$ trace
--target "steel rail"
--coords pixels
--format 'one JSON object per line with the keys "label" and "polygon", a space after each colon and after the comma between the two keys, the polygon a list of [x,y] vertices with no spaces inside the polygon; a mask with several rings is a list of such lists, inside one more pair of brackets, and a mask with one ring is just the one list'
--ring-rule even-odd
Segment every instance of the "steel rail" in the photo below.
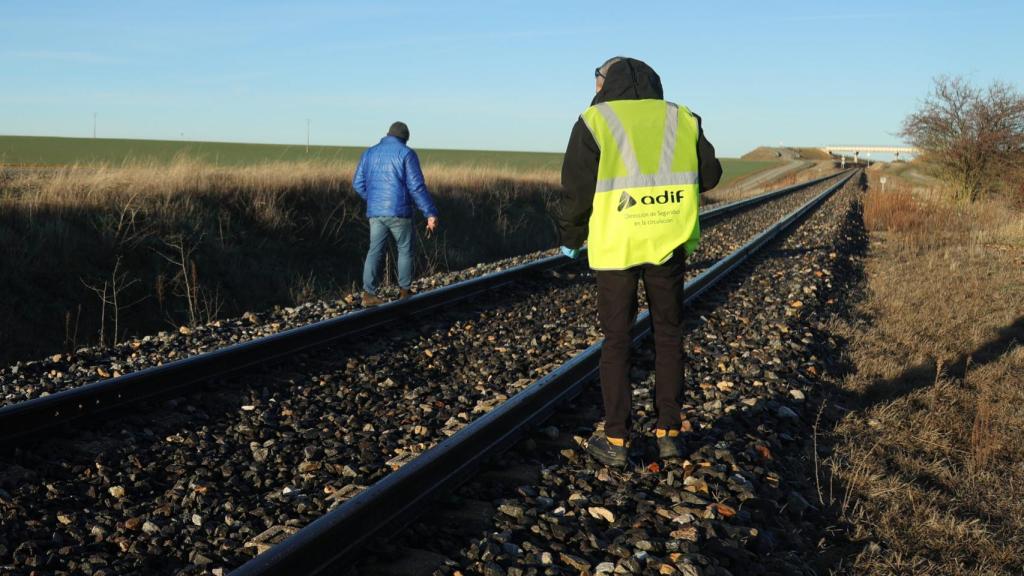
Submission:
{"label": "steel rail", "polygon": [[[0,407],[0,446],[11,446],[9,441],[63,425],[80,418],[96,415],[147,400],[170,397],[214,379],[224,377],[304,351],[323,346],[342,338],[350,337],[409,317],[453,304],[525,277],[568,264],[570,260],[561,254],[539,259],[503,270],[493,272],[372,308],[362,309],[339,316],[146,369],[72,388],[48,395]],[[843,173],[840,172],[747,199],[713,207],[701,212],[700,218],[706,222],[814,185]]]}
{"label": "steel rail", "polygon": [[[741,200],[719,205],[715,204],[709,206],[708,212],[719,211],[719,215],[733,212],[754,205],[809,187],[852,171],[854,169],[847,169],[847,170],[834,173],[811,180],[795,184],[776,190]],[[703,212],[700,217],[705,218],[707,217]]]}
{"label": "steel rail", "polygon": [[[344,572],[367,542],[386,530],[392,531],[411,521],[415,511],[442,493],[455,487],[487,458],[516,440],[524,431],[545,418],[560,404],[577,395],[597,376],[601,340],[456,433],[297,532],[284,541],[233,571],[231,576],[308,576]],[[826,200],[853,177],[852,171],[835,184],[761,233],[687,283],[684,288],[684,306],[690,306],[704,293],[757,251]],[[645,311],[633,324],[634,343],[650,334],[649,313]]]}

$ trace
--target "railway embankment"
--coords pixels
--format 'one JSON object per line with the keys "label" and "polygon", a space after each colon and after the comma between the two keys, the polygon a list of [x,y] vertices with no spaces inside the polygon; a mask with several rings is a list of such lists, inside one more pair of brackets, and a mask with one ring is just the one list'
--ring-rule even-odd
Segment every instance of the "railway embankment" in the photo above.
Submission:
{"label": "railway embankment", "polygon": [[[0,184],[0,318],[0,364],[68,352],[97,344],[113,345],[135,336],[195,327],[213,320],[279,307],[293,307],[351,291],[361,283],[361,270],[369,235],[363,203],[350,188],[352,165],[281,163],[242,167],[212,166],[184,160],[170,165],[89,166],[10,171]],[[557,178],[552,172],[515,173],[494,169],[441,166],[427,172],[443,219],[439,232],[428,238],[417,224],[417,270],[424,275],[462,269],[555,246],[558,237],[549,215]]]}

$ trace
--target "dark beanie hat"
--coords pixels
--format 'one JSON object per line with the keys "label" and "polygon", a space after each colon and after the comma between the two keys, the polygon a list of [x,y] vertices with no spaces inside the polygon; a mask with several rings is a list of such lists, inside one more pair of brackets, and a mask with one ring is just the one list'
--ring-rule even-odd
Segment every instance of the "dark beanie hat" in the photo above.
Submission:
{"label": "dark beanie hat", "polygon": [[408,126],[403,122],[399,121],[394,123],[389,127],[388,135],[397,137],[404,142],[408,141],[410,134]]}

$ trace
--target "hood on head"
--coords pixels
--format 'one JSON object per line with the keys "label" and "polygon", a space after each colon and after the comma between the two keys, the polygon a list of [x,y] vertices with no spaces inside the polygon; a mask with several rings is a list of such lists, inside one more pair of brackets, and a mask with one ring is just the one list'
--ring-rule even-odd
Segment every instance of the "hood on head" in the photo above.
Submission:
{"label": "hood on head", "polygon": [[393,123],[390,127],[387,135],[396,137],[404,143],[408,141],[410,136],[410,132],[408,126],[404,122],[398,121]]}
{"label": "hood on head", "polygon": [[664,99],[663,89],[659,76],[652,68],[642,61],[630,58],[626,58],[613,64],[607,72],[602,89],[595,96],[592,101],[592,105],[603,102],[621,100]]}

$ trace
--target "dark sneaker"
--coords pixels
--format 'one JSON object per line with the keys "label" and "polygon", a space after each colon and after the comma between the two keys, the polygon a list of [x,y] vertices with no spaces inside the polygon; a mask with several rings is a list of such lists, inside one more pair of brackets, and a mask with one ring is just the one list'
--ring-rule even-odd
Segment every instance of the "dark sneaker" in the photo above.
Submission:
{"label": "dark sneaker", "polygon": [[414,292],[410,289],[400,289],[400,294],[399,298],[402,299],[406,299],[412,296]]}
{"label": "dark sneaker", "polygon": [[617,446],[609,442],[605,434],[596,432],[588,439],[586,449],[589,454],[604,465],[609,466],[622,468],[628,464],[628,447],[624,446]]}
{"label": "dark sneaker", "polygon": [[657,438],[657,444],[659,456],[662,460],[674,460],[683,459],[685,452],[685,447],[681,436],[665,436]]}
{"label": "dark sneaker", "polygon": [[373,294],[364,291],[362,295],[362,305],[365,307],[371,307],[379,305],[384,303],[384,300]]}

